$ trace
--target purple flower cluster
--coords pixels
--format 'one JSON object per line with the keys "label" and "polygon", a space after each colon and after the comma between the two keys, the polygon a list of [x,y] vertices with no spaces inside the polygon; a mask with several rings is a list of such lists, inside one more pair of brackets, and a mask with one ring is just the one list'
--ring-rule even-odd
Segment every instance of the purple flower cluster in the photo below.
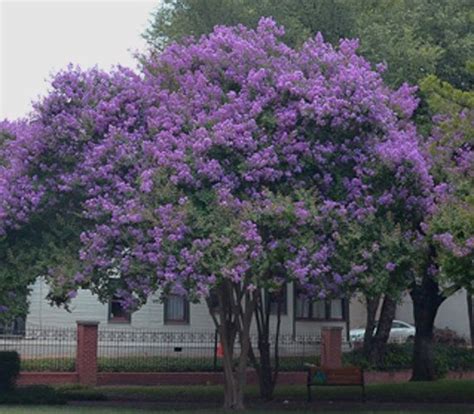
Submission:
{"label": "purple flower cluster", "polygon": [[85,71],[71,67],[55,76],[50,94],[36,105],[34,114],[26,124],[2,124],[0,128],[15,137],[1,148],[0,160],[0,234],[27,223],[32,214],[56,207],[60,201],[74,195],[71,209],[86,220],[87,226],[82,230],[80,258],[83,267],[75,284],[102,286],[114,272],[124,283],[121,298],[130,306],[159,288],[198,297],[205,294],[224,277],[251,289],[263,285],[263,276],[277,261],[282,267],[274,277],[295,280],[310,293],[321,297],[335,293],[345,282],[355,284],[360,266],[343,275],[331,260],[338,233],[338,220],[362,221],[368,216],[393,210],[404,220],[414,220],[418,213],[432,208],[432,179],[415,129],[409,118],[417,104],[408,85],[392,92],[384,84],[381,77],[356,51],[357,41],[342,40],[337,49],[324,42],[320,35],[307,41],[299,50],[291,49],[278,39],[284,32],[272,19],[261,19],[257,29],[219,27],[198,41],[170,45],[164,52],[145,61],[140,74],[120,67],[109,74],[95,69]]}

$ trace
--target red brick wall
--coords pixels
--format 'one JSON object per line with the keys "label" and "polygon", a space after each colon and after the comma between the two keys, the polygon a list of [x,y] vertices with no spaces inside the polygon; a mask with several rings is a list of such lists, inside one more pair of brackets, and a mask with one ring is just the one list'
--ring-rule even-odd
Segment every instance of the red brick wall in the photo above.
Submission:
{"label": "red brick wall", "polygon": [[342,327],[323,327],[321,333],[321,366],[328,368],[338,368],[342,366]]}
{"label": "red brick wall", "polygon": [[[222,383],[222,373],[203,372],[187,373],[183,372],[177,373],[115,373],[97,373],[97,385],[101,386],[110,385],[212,385]],[[24,385],[43,384],[48,385],[71,384],[79,383],[79,379],[77,373],[32,372],[22,372],[18,380],[18,385]],[[410,369],[405,371],[385,372],[375,372],[371,371],[365,372],[365,380],[366,384],[386,383],[401,383],[409,381],[411,374]],[[283,372],[279,374],[278,383],[288,385],[299,385],[304,386],[306,383],[306,372]],[[474,371],[467,372],[448,372],[446,378],[451,379],[467,379],[474,380]],[[257,379],[254,371],[249,371],[247,384],[257,384]]]}
{"label": "red brick wall", "polygon": [[60,372],[21,372],[17,382],[18,385],[51,385],[74,384],[78,383],[78,378],[77,373],[73,372],[74,373],[66,372],[68,373]]}
{"label": "red brick wall", "polygon": [[76,367],[79,383],[83,385],[94,386],[97,384],[97,352],[98,330],[98,322],[87,322],[77,321],[77,346]]}
{"label": "red brick wall", "polygon": [[[98,373],[98,385],[191,385],[210,385],[223,384],[223,374],[219,372],[194,372],[187,373],[183,372],[171,373],[120,373],[113,372],[109,373]],[[283,372],[279,374],[278,384],[295,384],[304,385],[306,380],[306,372]],[[257,377],[255,371],[249,369],[247,377],[247,384],[258,384]]]}

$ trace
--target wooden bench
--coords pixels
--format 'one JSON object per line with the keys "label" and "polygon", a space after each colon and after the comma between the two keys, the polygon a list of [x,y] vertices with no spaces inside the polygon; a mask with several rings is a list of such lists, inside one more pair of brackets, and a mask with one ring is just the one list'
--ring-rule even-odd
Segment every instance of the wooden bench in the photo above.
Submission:
{"label": "wooden bench", "polygon": [[360,386],[362,390],[361,398],[364,403],[366,400],[366,395],[364,377],[364,373],[362,369],[357,367],[326,368],[316,366],[311,364],[305,364],[308,368],[307,385],[308,397],[308,401],[312,400],[311,389],[312,386]]}

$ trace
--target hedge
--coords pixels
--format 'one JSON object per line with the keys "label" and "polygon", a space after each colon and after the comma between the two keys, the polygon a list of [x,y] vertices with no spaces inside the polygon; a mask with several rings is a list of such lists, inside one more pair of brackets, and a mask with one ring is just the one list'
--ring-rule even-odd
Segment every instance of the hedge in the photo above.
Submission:
{"label": "hedge", "polygon": [[17,378],[19,374],[20,370],[20,359],[19,354],[15,351],[0,351],[0,393],[4,393],[8,391],[12,391],[15,387]]}
{"label": "hedge", "polygon": [[[99,357],[98,362],[99,371],[104,372],[214,372],[214,358],[181,357],[139,356],[129,356],[127,357]],[[390,371],[411,369],[413,348],[413,344],[388,344],[386,356],[380,365],[372,365],[364,357],[361,350],[356,350],[343,354],[343,364],[359,366],[367,370]],[[439,376],[443,375],[448,371],[474,371],[474,350],[461,347],[452,347],[444,345],[435,345],[435,362]],[[21,368],[26,371],[52,371],[73,372],[75,365],[73,358],[64,358],[58,359],[46,358],[44,359],[34,359],[22,361]],[[319,359],[316,355],[315,357],[280,357],[280,371],[305,371],[304,362],[318,363]],[[221,370],[221,360],[217,359],[217,370]]]}

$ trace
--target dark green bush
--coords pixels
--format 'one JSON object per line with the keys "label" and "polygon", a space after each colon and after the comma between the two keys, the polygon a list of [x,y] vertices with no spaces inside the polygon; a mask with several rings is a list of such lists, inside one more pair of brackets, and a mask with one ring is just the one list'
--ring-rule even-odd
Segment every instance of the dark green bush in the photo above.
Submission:
{"label": "dark green bush", "polygon": [[19,374],[20,370],[20,359],[19,354],[15,351],[0,351],[0,393],[4,393],[10,391],[14,389],[16,384],[16,380]]}
{"label": "dark green bush", "polygon": [[[190,357],[152,356],[146,357],[128,356],[126,357],[99,357],[98,362],[99,371],[104,372],[211,372],[215,370],[222,371],[222,362],[219,358],[215,369],[213,357]],[[369,363],[364,357],[361,349],[359,349],[343,354],[343,364],[359,366],[367,370],[393,371],[411,369],[412,364],[413,344],[388,344],[386,354],[382,363],[376,366]],[[442,376],[448,371],[469,371],[474,370],[474,350],[461,347],[455,347],[437,344],[434,349],[438,375]],[[22,360],[22,370],[35,371],[74,371],[74,358],[62,359],[45,358],[45,359]],[[319,364],[319,356],[293,357],[280,357],[280,371],[305,371],[305,363]]]}
{"label": "dark green bush", "polygon": [[67,402],[66,398],[62,394],[51,387],[43,385],[33,385],[35,386],[20,387],[7,393],[0,393],[0,404],[10,404],[33,405],[37,405],[41,404],[45,405],[60,404],[64,404]]}
{"label": "dark green bush", "polygon": [[[359,366],[367,370],[394,371],[408,369],[412,368],[413,348],[413,344],[388,344],[385,356],[381,364],[375,365],[368,362],[360,348],[343,355],[343,364]],[[448,346],[437,343],[434,347],[434,360],[437,373],[440,377],[445,375],[449,371],[470,371],[474,370],[474,350],[469,348]]]}

